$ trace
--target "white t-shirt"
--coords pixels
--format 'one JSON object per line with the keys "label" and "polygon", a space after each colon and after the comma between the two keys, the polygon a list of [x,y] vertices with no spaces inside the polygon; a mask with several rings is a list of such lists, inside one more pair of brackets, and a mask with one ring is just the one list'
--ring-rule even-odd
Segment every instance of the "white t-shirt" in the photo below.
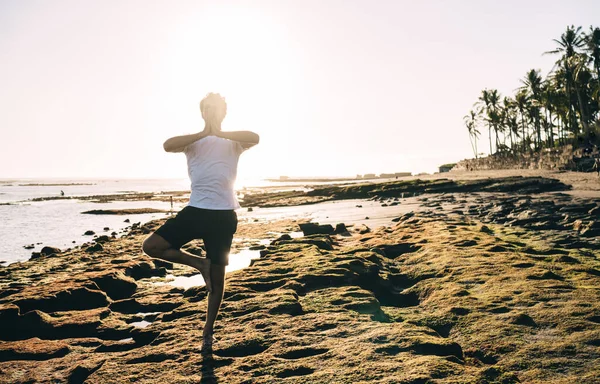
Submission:
{"label": "white t-shirt", "polygon": [[236,179],[239,156],[244,150],[240,143],[215,136],[207,136],[185,147],[184,152],[187,158],[188,172],[191,182],[191,191],[190,200],[188,205],[199,208],[217,210],[229,210],[241,208],[234,193],[234,184]]}

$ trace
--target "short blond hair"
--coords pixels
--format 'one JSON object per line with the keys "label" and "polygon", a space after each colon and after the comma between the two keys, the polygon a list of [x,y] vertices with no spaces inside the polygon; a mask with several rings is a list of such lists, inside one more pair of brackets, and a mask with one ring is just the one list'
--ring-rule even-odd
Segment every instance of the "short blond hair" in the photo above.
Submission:
{"label": "short blond hair", "polygon": [[200,110],[204,119],[209,118],[209,111],[211,116],[213,116],[220,122],[225,118],[227,111],[227,104],[224,97],[223,97],[218,93],[209,93],[200,101]]}

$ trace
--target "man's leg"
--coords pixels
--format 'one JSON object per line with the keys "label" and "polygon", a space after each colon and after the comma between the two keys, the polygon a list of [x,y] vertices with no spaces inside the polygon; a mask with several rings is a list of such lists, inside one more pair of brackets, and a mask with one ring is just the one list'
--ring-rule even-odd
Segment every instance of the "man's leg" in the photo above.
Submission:
{"label": "man's leg", "polygon": [[210,292],[212,288],[211,279],[211,264],[209,259],[199,257],[188,252],[173,248],[170,243],[161,236],[155,233],[153,233],[145,240],[142,246],[143,251],[149,256],[155,258],[190,266],[199,270],[205,280],[206,288]]}
{"label": "man's leg", "polygon": [[225,285],[225,265],[212,264],[210,267],[210,271],[212,286],[212,290],[209,294],[208,299],[208,305],[206,321],[203,332],[203,348],[212,346],[214,327],[214,323],[217,317],[220,306],[223,298]]}

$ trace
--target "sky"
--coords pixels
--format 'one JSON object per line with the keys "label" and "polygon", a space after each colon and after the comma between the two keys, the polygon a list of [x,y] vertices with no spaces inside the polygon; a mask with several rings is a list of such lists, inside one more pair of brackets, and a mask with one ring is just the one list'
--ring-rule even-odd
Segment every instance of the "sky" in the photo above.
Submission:
{"label": "sky", "polygon": [[339,0],[171,1],[126,0],[120,1],[0,0],[0,178],[105,177],[176,178],[187,177],[185,155],[163,152],[162,143],[170,137],[200,131],[204,128],[197,103],[209,92],[219,92],[227,99],[228,111],[222,130],[252,130],[261,136],[260,144],[241,155],[238,176],[247,179],[286,176],[353,176],[357,174],[391,172],[434,172],[439,165],[474,156],[463,120],[484,88],[496,88],[504,95],[512,95],[529,69],[541,69],[544,74],[551,70],[556,57],[541,54],[556,47],[552,39],[559,38],[568,25],[599,26],[600,2],[593,0],[502,0],[343,1]]}

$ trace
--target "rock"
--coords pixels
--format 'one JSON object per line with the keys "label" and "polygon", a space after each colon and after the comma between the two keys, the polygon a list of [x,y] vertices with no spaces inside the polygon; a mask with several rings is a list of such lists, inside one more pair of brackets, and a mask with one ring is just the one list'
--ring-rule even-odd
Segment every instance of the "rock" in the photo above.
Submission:
{"label": "rock", "polygon": [[248,207],[247,210],[247,212],[253,212],[253,208],[252,207]]}
{"label": "rock", "polygon": [[105,293],[101,291],[87,288],[88,287],[70,287],[60,285],[44,291],[32,292],[31,296],[13,301],[20,309],[22,314],[34,310],[42,311],[47,313],[51,312],[75,310],[82,310],[108,306],[109,300]]}
{"label": "rock", "polygon": [[596,221],[592,220],[581,228],[580,233],[581,236],[588,237],[595,237],[600,236],[600,221]]}
{"label": "rock", "polygon": [[536,327],[537,325],[535,321],[529,316],[521,313],[522,314],[520,314],[513,318],[511,322],[514,324],[528,326],[532,327]]}
{"label": "rock", "polygon": [[137,285],[131,277],[126,276],[121,272],[113,271],[90,279],[92,281],[113,300],[120,300],[129,297],[134,294],[137,288]]}
{"label": "rock", "polygon": [[359,232],[359,234],[365,234],[371,232],[371,229],[367,226],[363,224],[359,227],[355,229],[355,230]]}
{"label": "rock", "polygon": [[115,237],[119,234],[118,233],[113,231],[111,234],[111,237]]}
{"label": "rock", "polygon": [[104,227],[103,229],[104,231],[108,231],[111,229],[108,227]]}
{"label": "rock", "polygon": [[88,377],[100,368],[104,364],[105,360],[96,361],[86,362],[73,368],[68,374],[68,383],[84,383]]}
{"label": "rock", "polygon": [[484,225],[480,228],[480,232],[482,232],[488,234],[493,234],[493,232],[488,226]]}
{"label": "rock", "polygon": [[332,240],[329,236],[325,235],[326,236],[320,235],[310,235],[300,238],[285,240],[277,241],[273,242],[274,245],[297,244],[307,244],[316,245],[319,249],[328,250],[333,250],[333,244]]}
{"label": "rock", "polygon": [[34,244],[31,244],[23,246],[24,249],[29,249],[27,250],[35,248],[35,245]]}
{"label": "rock", "polygon": [[298,225],[306,237],[307,235],[320,234],[332,234],[334,231],[334,227],[328,224],[324,225],[320,225],[317,223],[302,223]]}
{"label": "rock", "polygon": [[122,215],[137,214],[160,213],[168,213],[169,211],[159,209],[151,208],[130,208],[128,209],[121,209],[93,210],[81,212],[82,214],[105,215]]}
{"label": "rock", "polygon": [[50,340],[41,340],[36,337],[23,341],[13,342],[15,341],[0,343],[0,361],[23,360],[43,361],[51,359],[60,358],[68,354],[70,351],[69,343],[61,340],[60,341]]}
{"label": "rock", "polygon": [[59,254],[62,252],[60,248],[54,247],[46,246],[42,248],[43,249],[39,252],[43,255],[49,256],[50,255]]}
{"label": "rock", "polygon": [[347,236],[351,235],[350,234],[347,228],[344,223],[337,223],[333,233],[336,234]]}
{"label": "rock", "polygon": [[32,252],[31,257],[30,255],[30,260],[34,260],[40,258],[42,256],[41,252]]}
{"label": "rock", "polygon": [[275,242],[285,240],[292,240],[292,237],[288,234],[284,234],[282,235],[273,241]]}
{"label": "rock", "polygon": [[95,233],[95,232],[91,230],[87,230],[84,234],[84,235],[89,236],[94,235]]}
{"label": "rock", "polygon": [[410,253],[418,251],[422,247],[412,243],[399,243],[401,244],[389,245],[379,245],[378,248],[382,250],[384,254],[384,256],[390,259],[394,259],[406,253]]}
{"label": "rock", "polygon": [[124,222],[126,223],[130,223],[130,219],[125,219]]}
{"label": "rock", "polygon": [[95,240],[96,243],[105,243],[110,241],[110,239],[107,235],[104,235],[97,237]]}
{"label": "rock", "polygon": [[96,243],[86,248],[85,251],[89,253],[93,253],[101,251],[105,250],[104,249],[101,243]]}

